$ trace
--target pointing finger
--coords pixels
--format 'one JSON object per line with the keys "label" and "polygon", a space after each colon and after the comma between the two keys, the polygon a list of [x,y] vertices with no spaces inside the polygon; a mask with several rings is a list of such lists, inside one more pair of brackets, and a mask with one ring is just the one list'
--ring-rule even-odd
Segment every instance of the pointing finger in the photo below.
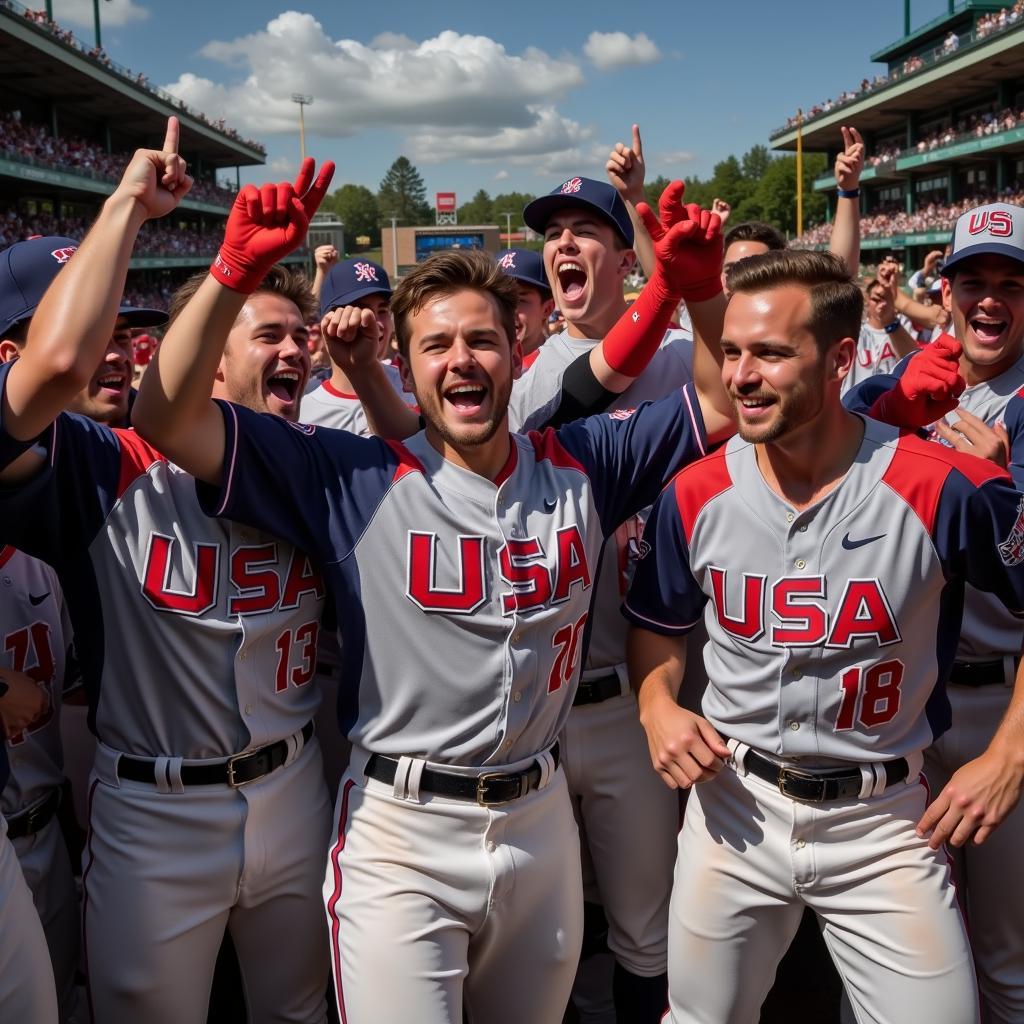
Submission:
{"label": "pointing finger", "polygon": [[642,158],[643,152],[640,131],[638,124],[632,124],[632,149],[638,158]]}
{"label": "pointing finger", "polygon": [[312,157],[307,157],[302,160],[301,165],[294,183],[294,193],[301,197],[304,196],[311,184],[313,177],[315,162]]}
{"label": "pointing finger", "polygon": [[326,194],[335,172],[335,165],[333,161],[327,161],[322,165],[316,180],[307,192],[300,194],[307,217],[311,217],[317,210]]}
{"label": "pointing finger", "polygon": [[179,147],[180,123],[177,117],[172,115],[168,117],[165,138],[162,149],[163,153],[177,153]]}
{"label": "pointing finger", "polygon": [[657,241],[661,239],[665,232],[661,224],[654,214],[648,203],[642,201],[636,205],[636,212],[652,240]]}

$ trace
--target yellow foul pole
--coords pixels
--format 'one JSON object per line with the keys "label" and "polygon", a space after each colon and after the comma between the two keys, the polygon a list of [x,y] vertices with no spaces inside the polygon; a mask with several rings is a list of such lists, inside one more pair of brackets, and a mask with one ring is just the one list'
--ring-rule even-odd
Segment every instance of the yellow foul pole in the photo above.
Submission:
{"label": "yellow foul pole", "polygon": [[799,237],[803,232],[803,164],[802,141],[802,111],[798,108],[797,115],[796,161],[796,232]]}

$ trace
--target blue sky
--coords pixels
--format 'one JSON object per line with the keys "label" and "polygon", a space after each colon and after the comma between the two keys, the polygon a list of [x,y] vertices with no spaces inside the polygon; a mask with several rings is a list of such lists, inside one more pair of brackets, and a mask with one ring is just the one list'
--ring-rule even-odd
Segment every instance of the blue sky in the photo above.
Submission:
{"label": "blue sky", "polygon": [[[339,163],[335,183],[355,182],[375,189],[392,160],[403,152],[422,172],[429,192],[455,190],[461,203],[478,189],[546,192],[570,173],[602,175],[605,155],[616,140],[628,141],[631,122],[641,123],[649,175],[707,176],[716,161],[768,141],[768,133],[795,111],[850,88],[879,69],[868,55],[902,35],[903,0],[861,0],[852,7],[829,0],[715,3],[635,1],[622,5],[526,0],[507,5],[459,0],[432,5],[404,0],[384,3],[252,1],[215,4],[205,0],[111,0],[101,4],[105,47],[111,56],[266,145],[272,171],[256,170],[243,181],[289,173],[298,162],[298,107],[288,99],[294,91],[315,96],[306,113],[308,153]],[[91,40],[91,0],[52,0],[56,19]],[[946,10],[946,0],[913,0],[912,19],[915,27]]]}

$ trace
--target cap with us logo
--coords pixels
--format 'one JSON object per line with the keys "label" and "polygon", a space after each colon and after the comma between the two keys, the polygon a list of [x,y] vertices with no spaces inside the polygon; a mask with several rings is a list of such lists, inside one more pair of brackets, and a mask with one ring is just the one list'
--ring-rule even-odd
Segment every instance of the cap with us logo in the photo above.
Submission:
{"label": "cap with us logo", "polygon": [[954,249],[943,265],[942,275],[948,277],[965,260],[974,256],[989,254],[1001,255],[1024,264],[1024,209],[1007,203],[994,203],[977,207],[961,215],[955,225],[952,244]]}

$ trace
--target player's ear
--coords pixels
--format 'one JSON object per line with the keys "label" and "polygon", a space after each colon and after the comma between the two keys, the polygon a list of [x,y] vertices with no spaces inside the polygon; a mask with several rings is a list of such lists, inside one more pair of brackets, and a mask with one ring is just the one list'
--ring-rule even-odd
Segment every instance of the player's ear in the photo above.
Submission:
{"label": "player's ear", "polygon": [[635,251],[631,248],[618,250],[618,269],[621,276],[625,277],[634,269],[637,259]]}
{"label": "player's ear", "polygon": [[951,293],[952,285],[952,280],[947,277],[941,277],[941,303],[946,312],[951,314],[952,310],[952,297]]}
{"label": "player's ear", "polygon": [[512,376],[513,380],[519,379],[523,371],[523,358],[522,346],[519,341],[514,339],[511,346],[512,366]]}
{"label": "player's ear", "polygon": [[11,362],[19,356],[20,350],[16,343],[6,338],[0,341],[0,364]]}
{"label": "player's ear", "polygon": [[544,300],[541,307],[543,319],[546,322],[555,309],[555,301],[553,297]]}
{"label": "player's ear", "polygon": [[406,358],[399,352],[394,357],[393,361],[399,371],[404,393],[415,394],[414,382],[410,367]]}
{"label": "player's ear", "polygon": [[828,357],[830,379],[841,381],[852,371],[856,357],[857,341],[849,336],[841,339],[833,345]]}

